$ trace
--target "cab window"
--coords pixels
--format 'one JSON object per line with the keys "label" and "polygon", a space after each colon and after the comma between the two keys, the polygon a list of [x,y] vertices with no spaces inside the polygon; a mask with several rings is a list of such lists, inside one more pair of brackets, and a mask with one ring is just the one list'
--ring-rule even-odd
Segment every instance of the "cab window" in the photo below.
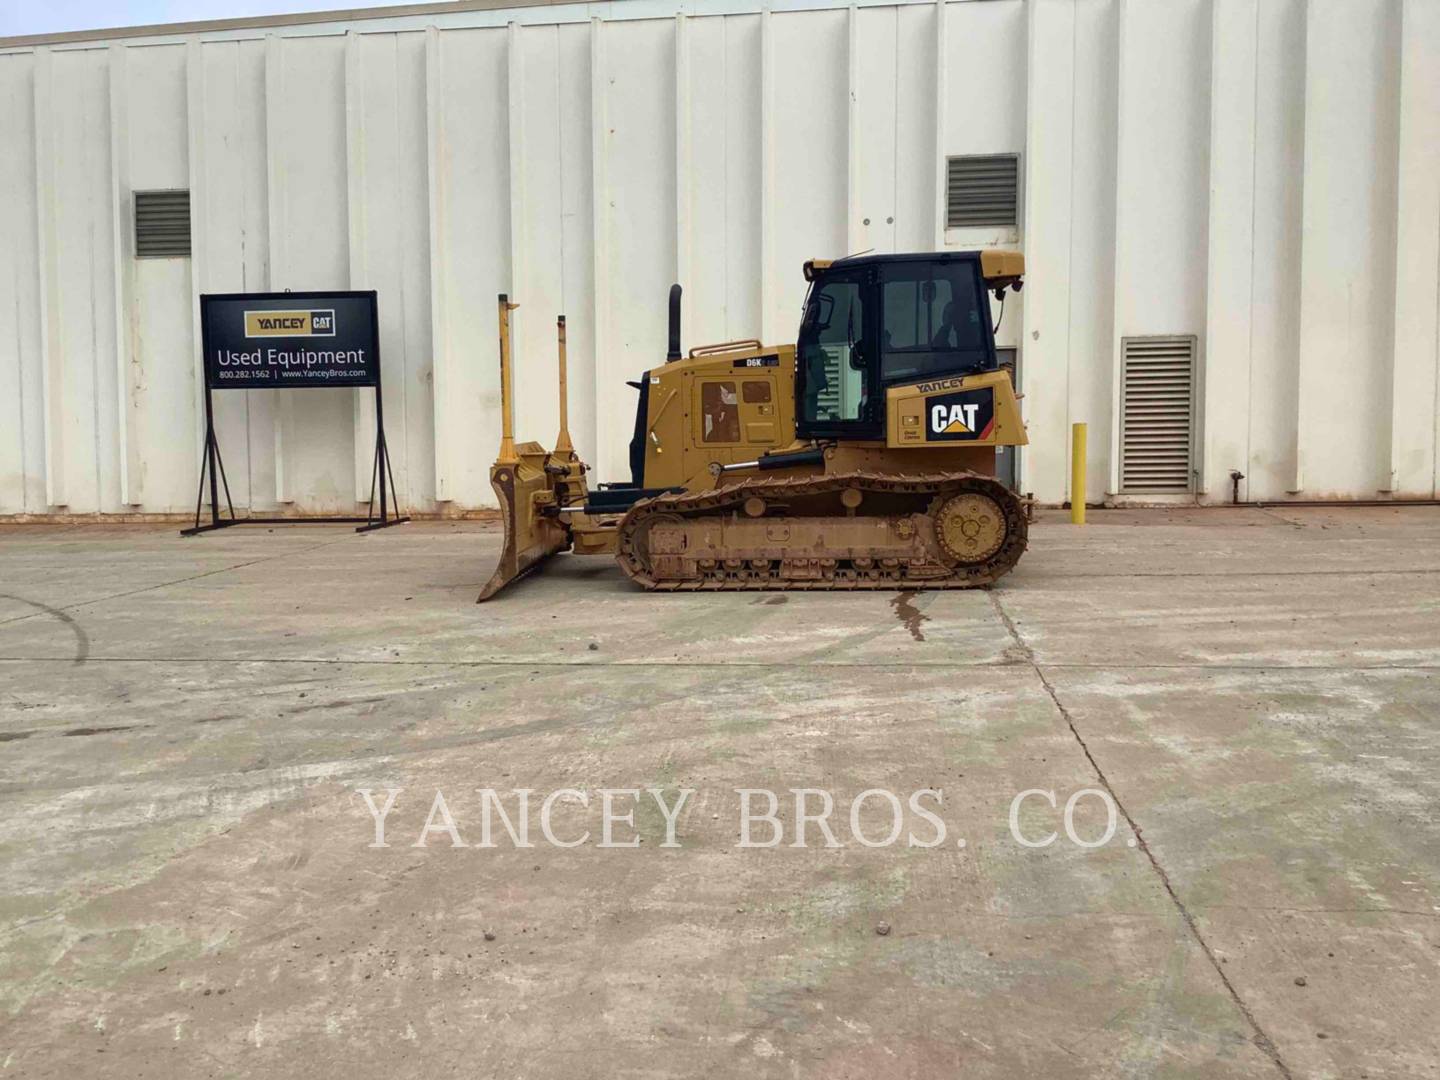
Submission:
{"label": "cab window", "polygon": [[989,362],[988,302],[981,287],[976,263],[968,261],[930,262],[917,261],[888,264],[881,267],[881,291],[884,309],[881,342],[882,379],[885,383],[911,381],[941,374],[983,370]]}
{"label": "cab window", "polygon": [[863,277],[858,275],[834,275],[818,285],[811,295],[799,336],[798,347],[804,391],[801,409],[802,421],[819,425],[865,420],[869,376],[865,351],[867,314],[865,310]]}

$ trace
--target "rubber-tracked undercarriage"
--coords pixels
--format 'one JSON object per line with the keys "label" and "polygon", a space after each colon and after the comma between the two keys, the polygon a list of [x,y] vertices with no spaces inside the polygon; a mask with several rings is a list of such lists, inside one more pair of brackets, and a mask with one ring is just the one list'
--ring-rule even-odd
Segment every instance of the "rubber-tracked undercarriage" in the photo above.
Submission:
{"label": "rubber-tracked undercarriage", "polygon": [[655,591],[925,589],[990,585],[1014,567],[1027,545],[1024,503],[994,476],[996,449],[1027,442],[1009,373],[998,368],[988,298],[1021,287],[1022,257],[1008,252],[958,252],[929,255],[875,256],[805,264],[810,290],[797,344],[767,348],[757,341],[730,342],[679,353],[679,286],[671,288],[670,349],[664,364],[641,375],[629,481],[592,487],[567,435],[565,321],[559,319],[561,428],[555,451],[513,439],[508,297],[500,297],[503,447],[491,475],[506,527],[505,548],[480,598],[485,600],[559,551],[613,555],[632,582]]}

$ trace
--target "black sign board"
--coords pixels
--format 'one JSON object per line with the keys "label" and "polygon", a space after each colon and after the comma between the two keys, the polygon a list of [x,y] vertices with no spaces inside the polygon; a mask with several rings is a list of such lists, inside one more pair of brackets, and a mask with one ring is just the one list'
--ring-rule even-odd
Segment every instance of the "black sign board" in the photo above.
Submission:
{"label": "black sign board", "polygon": [[[384,429],[377,299],[375,291],[202,294],[199,299],[204,362],[206,427],[194,526],[181,531],[185,536],[240,524],[271,524],[361,522],[360,532],[408,521],[396,505],[393,517],[389,512],[394,483]],[[234,389],[374,388],[376,439],[370,499],[365,518],[235,517],[215,430],[212,391]],[[200,524],[208,473],[211,510],[209,524]],[[223,485],[230,518],[221,517],[218,499]],[[374,516],[377,489],[379,497],[379,517]]]}
{"label": "black sign board", "polygon": [[376,292],[310,292],[201,295],[201,314],[207,388],[214,390],[238,389],[378,386],[380,381]]}

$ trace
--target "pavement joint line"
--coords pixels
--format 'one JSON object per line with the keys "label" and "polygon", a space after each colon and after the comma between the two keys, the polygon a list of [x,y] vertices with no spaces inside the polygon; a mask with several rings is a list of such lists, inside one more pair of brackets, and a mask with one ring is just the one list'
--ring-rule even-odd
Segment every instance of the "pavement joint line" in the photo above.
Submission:
{"label": "pavement joint line", "polygon": [[1388,576],[1412,576],[1440,574],[1440,568],[1388,568],[1367,570],[1271,571],[1244,571],[1228,573],[1212,573],[1200,571],[1186,572],[1140,572],[1087,573],[1034,578],[1030,580],[1037,584],[1047,581],[1060,581],[1071,582],[1095,579],[1190,579],[1194,578],[1213,579],[1235,578],[1240,579],[1266,578],[1321,577],[1329,579],[1349,577]]}
{"label": "pavement joint line", "polygon": [[1245,913],[1266,913],[1320,915],[1335,914],[1339,915],[1364,914],[1393,915],[1434,919],[1440,919],[1440,912],[1400,908],[1371,907],[1365,908],[1312,908],[1266,905],[1198,905],[1198,911],[1229,911]]}
{"label": "pavement joint line", "polygon": [[1192,936],[1201,949],[1232,1000],[1252,1029],[1254,1044],[1267,1055],[1285,1080],[1293,1080],[1293,1075],[1275,1044],[1229,978],[1200,928],[1196,919],[1180,896],[1164,867],[1143,836],[1143,832],[1118,794],[1081,734],[1073,718],[1013,621],[1005,610],[996,591],[987,589],[992,607],[1037,677],[1060,717],[1066,724],[1101,784],[1132,831],[1139,849],[1143,852]]}
{"label": "pavement joint line", "polygon": [[[743,668],[786,669],[810,666],[886,670],[1005,669],[1031,666],[1032,662],[1024,660],[943,661],[939,660],[850,662],[844,661],[694,661],[600,660],[444,659],[410,660],[302,657],[143,657],[89,655],[82,661],[86,664],[162,664],[378,666],[458,668],[514,667],[521,668],[657,668],[712,669]],[[1317,672],[1440,672],[1440,664],[1361,665],[1273,664],[1141,664],[1126,662],[1047,661],[1045,666],[1051,670],[1084,671],[1239,671],[1278,674]],[[0,656],[0,664],[77,664],[75,657],[53,656]]]}
{"label": "pavement joint line", "polygon": [[353,537],[342,537],[324,543],[266,556],[205,572],[140,588],[54,608],[46,607],[42,610],[0,621],[0,627],[50,614],[58,616],[62,612],[72,611],[117,599],[129,597],[225,573],[283,557],[315,551],[342,542]]}

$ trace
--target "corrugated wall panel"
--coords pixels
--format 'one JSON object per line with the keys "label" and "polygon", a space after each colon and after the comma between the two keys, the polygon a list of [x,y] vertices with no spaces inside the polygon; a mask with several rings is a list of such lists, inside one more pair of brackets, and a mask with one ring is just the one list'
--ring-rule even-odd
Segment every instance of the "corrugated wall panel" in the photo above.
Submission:
{"label": "corrugated wall panel", "polygon": [[[1300,360],[1299,281],[1304,134],[1305,0],[1268,0],[1257,7],[1252,291],[1250,295],[1250,408],[1245,419],[1248,461],[1223,459],[1204,463],[1214,485],[1233,468],[1248,476],[1243,492],[1253,499],[1280,499],[1293,484],[1296,409],[1295,396]],[[1205,419],[1206,426],[1232,422],[1212,406]],[[1211,486],[1214,497],[1223,500],[1224,490]]]}
{"label": "corrugated wall panel", "polygon": [[[578,335],[587,328],[593,314],[585,304],[570,313],[564,288],[565,248],[573,230],[563,212],[565,178],[563,173],[560,87],[557,26],[523,27],[517,25],[507,51],[507,64],[518,65],[510,85],[520,92],[510,109],[509,152],[518,159],[509,193],[512,227],[510,235],[513,291],[523,305],[512,316],[516,370],[516,417],[524,417],[516,437],[552,445],[558,428],[556,316],[563,312],[567,315],[567,356],[569,323],[573,322]],[[583,367],[593,354],[577,340],[576,367]],[[511,45],[518,51],[508,56]]]}
{"label": "corrugated wall panel", "polygon": [[561,294],[568,324],[570,428],[574,444],[587,463],[598,460],[597,421],[593,404],[597,399],[595,356],[593,216],[590,132],[590,29],[585,23],[558,26],[555,57],[559,66],[556,122],[559,181],[557,210],[561,215]]}
{"label": "corrugated wall panel", "polygon": [[[263,111],[263,73],[259,68],[260,51],[250,43],[222,42],[202,46],[204,118],[199,151],[203,180],[204,205],[191,208],[200,214],[206,245],[202,286],[206,291],[235,292],[265,288],[264,264],[266,237]],[[273,506],[273,462],[256,460],[261,452],[274,447],[265,424],[267,439],[251,439],[253,412],[266,406],[266,394],[249,391],[228,391],[214,397],[216,423],[232,496],[244,506]]]}
{"label": "corrugated wall panel", "polygon": [[713,324],[694,340],[731,340],[757,334],[764,314],[757,284],[763,253],[761,229],[762,153],[757,118],[761,115],[761,19],[756,15],[724,19],[725,74],[724,131],[725,145],[723,215],[725,242],[724,333]]}
{"label": "corrugated wall panel", "polygon": [[[134,446],[135,469],[131,477],[131,496],[144,509],[157,512],[193,510],[198,464],[195,434],[198,424],[191,321],[192,265],[189,259],[137,259],[130,265],[131,318],[128,324],[130,361],[128,435]],[[131,189],[119,195],[122,207],[133,204],[134,190],[188,188],[186,49],[181,45],[126,49],[123,83],[128,121],[117,141]],[[192,199],[192,242],[196,206]],[[133,218],[126,217],[125,229],[133,228]]]}
{"label": "corrugated wall panel", "polygon": [[1391,483],[1393,489],[1405,494],[1434,491],[1437,461],[1436,425],[1440,402],[1440,313],[1430,299],[1440,294],[1440,5],[1424,0],[1403,0],[1397,201],[1395,331],[1391,401]]}
{"label": "corrugated wall panel", "polygon": [[[377,290],[382,300],[381,345],[385,423],[399,495],[405,505],[426,506],[434,502],[433,470],[434,450],[430,392],[429,243],[426,190],[424,40],[420,34],[363,36],[360,40],[359,121],[363,129],[361,204],[363,249],[355,263],[361,272],[353,287]],[[367,430],[364,450],[367,466],[364,484],[369,485],[370,434]]]}
{"label": "corrugated wall panel", "polygon": [[1203,408],[1216,422],[1206,425],[1208,441],[1203,453],[1205,486],[1221,491],[1231,469],[1248,472],[1240,463],[1248,458],[1248,425],[1243,422],[1250,410],[1250,389],[1254,255],[1255,126],[1257,107],[1257,0],[1215,0],[1212,19],[1210,201],[1208,245],[1206,338],[1209,344]]}
{"label": "corrugated wall panel", "polygon": [[109,164],[108,65],[104,51],[53,53],[53,81],[48,114],[39,119],[50,125],[53,185],[54,245],[47,257],[53,262],[55,291],[49,300],[58,322],[57,353],[52,362],[51,404],[56,423],[54,470],[68,510],[75,513],[110,511],[119,508],[119,488],[115,465],[115,401],[113,256]]}
{"label": "corrugated wall panel", "polygon": [[[687,19],[688,64],[680,100],[690,108],[676,123],[689,126],[688,182],[677,195],[687,202],[689,220],[690,274],[684,284],[683,342],[686,347],[708,340],[723,340],[729,336],[730,276],[735,257],[731,250],[732,231],[729,227],[727,204],[732,190],[731,161],[744,156],[744,145],[732,146],[729,138],[730,112],[756,106],[738,94],[742,87],[755,80],[743,77],[743,52],[756,50],[754,42],[746,49],[731,42],[740,33],[731,19]],[[753,274],[754,260],[741,269]],[[753,180],[753,191],[758,193],[758,179]]]}
{"label": "corrugated wall panel", "polygon": [[0,513],[44,512],[43,425],[40,391],[40,309],[39,304],[33,102],[34,58],[28,54],[0,56],[0,129],[7,152],[0,155],[0,292]]}
{"label": "corrugated wall panel", "polygon": [[[603,353],[604,365],[597,370],[597,467],[604,479],[628,478],[628,442],[633,422],[634,392],[623,383],[662,361],[666,350],[666,301],[675,266],[675,164],[674,21],[666,19],[630,24],[608,23],[603,78],[607,100],[603,150],[608,181],[607,293],[611,309],[611,337]],[[554,432],[541,435],[548,444]]]}
{"label": "corrugated wall panel", "polygon": [[856,9],[847,34],[847,96],[851,101],[846,157],[848,170],[845,250],[896,251],[896,194],[898,142],[897,103],[899,62],[895,8]]}
{"label": "corrugated wall panel", "polygon": [[[1111,360],[1112,404],[1120,399],[1121,339],[1133,335],[1201,333],[1205,321],[1209,170],[1209,76],[1211,12],[1208,0],[1178,0],[1160,5],[1137,0],[1120,0],[1118,38],[1116,221],[1113,346]],[[1119,425],[1110,423],[1110,474],[1107,492],[1119,492]]]}
{"label": "corrugated wall panel", "polygon": [[[1086,211],[1073,205],[1073,147],[1077,115],[1073,106],[1077,92],[1075,57],[1076,12],[1072,4],[1052,1],[1028,5],[1026,58],[1028,111],[1027,141],[1024,148],[1026,179],[1022,195],[1028,281],[1022,294],[1023,307],[1006,318],[1020,317],[1023,327],[1020,384],[1030,439],[1021,456],[1021,488],[1043,499],[1065,499],[1069,464],[1067,429],[1072,417],[1066,386],[1070,380],[1070,321],[1072,308],[1071,240],[1074,216]],[[1036,438],[1039,432],[1058,433],[1060,437]],[[1087,418],[1082,411],[1074,420]]]}
{"label": "corrugated wall panel", "polygon": [[1393,333],[1396,169],[1398,150],[1398,6],[1388,0],[1311,0],[1307,9],[1303,207],[1303,233],[1300,264],[1300,374],[1297,401],[1297,462],[1291,490],[1321,497],[1389,487],[1389,412]]}
{"label": "corrugated wall panel", "polygon": [[933,246],[936,224],[936,176],[927,165],[935,160],[936,109],[938,104],[934,88],[934,59],[937,47],[934,3],[896,9],[896,88],[895,249],[901,251],[921,251]]}
{"label": "corrugated wall panel", "polygon": [[[761,268],[762,280],[767,271],[773,282],[772,310],[776,321],[776,336],[794,337],[806,286],[799,271],[804,259],[847,250],[847,161],[848,31],[846,10],[772,15],[777,77],[772,99],[761,106],[772,111],[774,127],[773,230],[771,263]],[[805,78],[794,78],[793,72],[805,72]]]}
{"label": "corrugated wall panel", "polygon": [[436,350],[435,364],[444,366],[444,381],[435,406],[446,414],[437,428],[445,434],[436,454],[446,460],[452,479],[449,492],[440,493],[461,505],[493,505],[487,472],[498,445],[499,401],[497,293],[510,290],[506,34],[503,29],[448,31],[440,35],[441,84],[443,101],[440,147],[441,224],[443,248],[434,267],[435,288],[443,291],[444,337]]}
{"label": "corrugated wall panel", "polygon": [[[272,213],[279,213],[281,250],[272,252],[272,288],[314,289],[349,288],[349,235],[343,41],[341,37],[284,39],[281,44],[280,100],[276,111],[278,129],[267,133],[279,162],[280,188],[270,191]],[[286,496],[319,512],[354,512],[353,413],[352,392],[343,388],[277,392],[291,411],[281,436]]]}
{"label": "corrugated wall panel", "polygon": [[1116,205],[1115,201],[1118,74],[1114,56],[1120,14],[1113,3],[1085,3],[1075,9],[1074,77],[1075,81],[1074,126],[1070,179],[1073,214],[1071,224],[1068,272],[1071,281],[1068,338],[1070,376],[1058,391],[1065,394],[1071,421],[1085,421],[1090,429],[1087,492],[1104,492],[1110,473],[1109,441],[1097,435],[1108,431],[1115,412],[1110,383],[1097,373],[1108,371],[1113,342]]}

